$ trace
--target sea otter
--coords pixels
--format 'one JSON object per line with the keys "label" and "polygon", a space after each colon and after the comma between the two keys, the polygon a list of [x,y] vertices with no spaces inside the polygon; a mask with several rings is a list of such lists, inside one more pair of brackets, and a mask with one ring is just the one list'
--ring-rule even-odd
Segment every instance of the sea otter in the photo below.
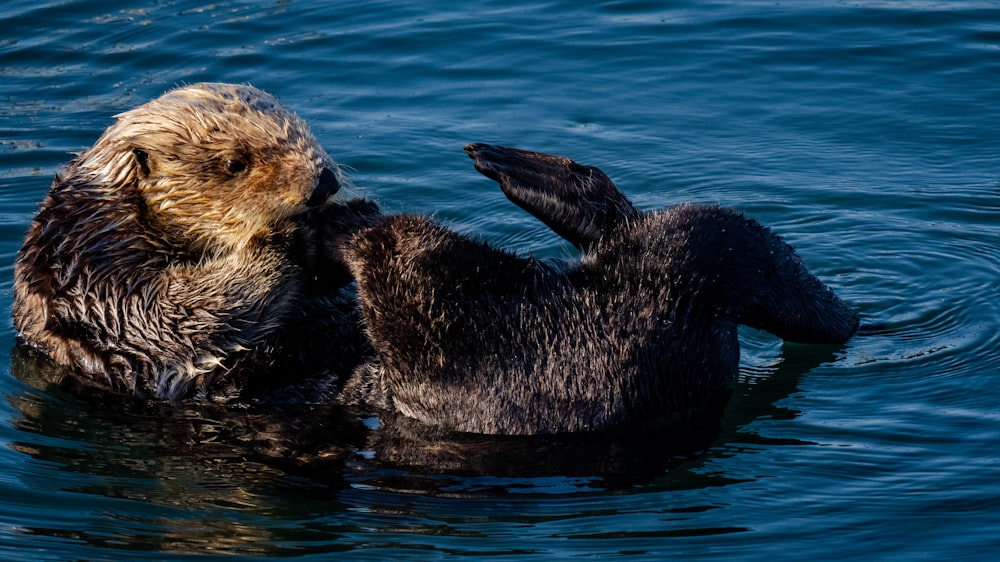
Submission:
{"label": "sea otter", "polygon": [[341,291],[351,281],[344,266],[324,259],[321,244],[363,217],[378,215],[371,202],[327,203],[340,187],[341,173],[300,118],[283,108],[273,96],[248,85],[205,83],[177,88],[150,102],[121,114],[99,139],[59,173],[32,224],[16,260],[13,319],[22,340],[60,366],[98,387],[145,397],[176,399],[198,394],[222,401],[242,392],[254,369],[291,361],[321,359],[327,367],[350,368],[352,354],[365,354],[367,347],[356,324],[354,297]]}
{"label": "sea otter", "polygon": [[466,147],[478,170],[501,184],[506,195],[584,251],[582,259],[566,266],[518,256],[462,236],[418,215],[390,216],[359,231],[343,244],[343,257],[355,278],[366,330],[380,361],[367,369],[367,380],[349,385],[385,406],[424,423],[453,431],[493,434],[552,434],[587,431],[650,421],[698,408],[726,389],[738,369],[737,325],[745,324],[796,342],[843,343],[858,327],[858,316],[807,269],[792,248],[767,228],[733,210],[714,206],[682,205],[649,213],[637,210],[602,171],[557,156],[478,144]]}

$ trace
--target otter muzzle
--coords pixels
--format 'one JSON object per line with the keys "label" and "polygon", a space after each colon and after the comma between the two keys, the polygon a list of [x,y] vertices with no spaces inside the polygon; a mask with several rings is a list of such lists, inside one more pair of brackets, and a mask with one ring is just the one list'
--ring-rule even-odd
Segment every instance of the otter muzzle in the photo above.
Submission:
{"label": "otter muzzle", "polygon": [[323,168],[319,176],[317,184],[306,203],[307,207],[317,207],[324,204],[330,197],[338,192],[341,186],[335,173],[328,168]]}

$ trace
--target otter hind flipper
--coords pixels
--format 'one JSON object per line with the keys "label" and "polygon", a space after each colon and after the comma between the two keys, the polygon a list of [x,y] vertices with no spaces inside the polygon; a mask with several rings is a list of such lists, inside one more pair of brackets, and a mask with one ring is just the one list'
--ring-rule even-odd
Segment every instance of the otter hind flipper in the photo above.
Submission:
{"label": "otter hind flipper", "polygon": [[507,198],[540,220],[556,233],[579,248],[586,250],[610,228],[619,223],[637,217],[640,213],[599,168],[579,164],[567,158],[513,148],[478,143],[466,145],[465,149],[480,173],[498,182]]}
{"label": "otter hind flipper", "polygon": [[[664,211],[651,213],[648,219],[627,232],[628,246],[646,248],[647,255],[659,258],[631,261],[653,263],[655,267],[665,266],[663,277],[669,285],[694,276],[700,285],[690,287],[714,302],[712,307],[741,324],[765,330],[787,341],[805,343],[842,344],[853,336],[859,325],[859,315],[808,269],[793,247],[770,229],[734,210],[713,206],[681,205]],[[660,233],[685,233],[676,238],[661,238]],[[616,252],[609,255],[621,261]]]}

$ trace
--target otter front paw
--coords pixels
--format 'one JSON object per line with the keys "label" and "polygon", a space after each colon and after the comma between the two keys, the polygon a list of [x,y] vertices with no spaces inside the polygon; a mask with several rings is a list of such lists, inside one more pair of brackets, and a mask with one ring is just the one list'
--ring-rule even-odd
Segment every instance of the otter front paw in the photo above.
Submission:
{"label": "otter front paw", "polygon": [[353,199],[342,203],[335,202],[309,212],[303,217],[306,227],[314,238],[316,254],[313,271],[314,276],[324,287],[339,287],[350,283],[353,279],[346,264],[345,249],[351,237],[360,231],[376,224],[384,218],[377,204],[368,199]]}

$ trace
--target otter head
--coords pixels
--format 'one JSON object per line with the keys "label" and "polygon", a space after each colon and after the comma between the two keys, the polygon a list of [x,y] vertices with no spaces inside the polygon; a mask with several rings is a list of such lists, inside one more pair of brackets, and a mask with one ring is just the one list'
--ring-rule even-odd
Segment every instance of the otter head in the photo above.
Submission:
{"label": "otter head", "polygon": [[79,159],[83,166],[92,165],[91,174],[115,185],[134,187],[145,204],[149,220],[175,244],[197,252],[216,252],[239,249],[256,236],[268,234],[276,224],[308,207],[322,204],[340,188],[340,170],[318,143],[304,121],[281,106],[275,97],[251,86],[214,83],[202,83],[174,89],[159,98],[117,116],[118,121],[107,130],[91,150],[104,152]]}

